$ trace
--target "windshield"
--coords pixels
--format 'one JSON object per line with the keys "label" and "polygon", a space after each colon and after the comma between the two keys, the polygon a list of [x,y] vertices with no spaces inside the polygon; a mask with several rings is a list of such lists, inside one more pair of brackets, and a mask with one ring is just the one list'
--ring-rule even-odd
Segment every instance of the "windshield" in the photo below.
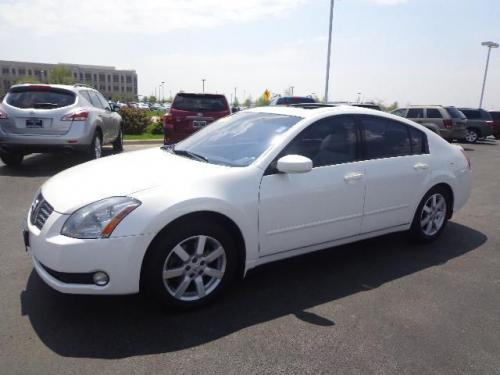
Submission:
{"label": "windshield", "polygon": [[187,94],[178,94],[175,98],[171,108],[175,109],[187,111],[228,111],[229,109],[227,102],[225,97],[221,95],[209,95]]}
{"label": "windshield", "polygon": [[186,139],[175,146],[175,152],[188,152],[204,159],[210,163],[241,167],[248,166],[255,160],[275,142],[290,128],[303,118],[299,117],[267,113],[247,112],[241,112],[230,116],[226,117],[215,122]]}
{"label": "windshield", "polygon": [[6,99],[6,103],[14,107],[20,108],[49,109],[59,108],[71,105],[75,103],[76,95],[69,91],[56,88],[44,87],[46,86],[38,87],[29,86],[25,87],[12,88],[8,93]]}

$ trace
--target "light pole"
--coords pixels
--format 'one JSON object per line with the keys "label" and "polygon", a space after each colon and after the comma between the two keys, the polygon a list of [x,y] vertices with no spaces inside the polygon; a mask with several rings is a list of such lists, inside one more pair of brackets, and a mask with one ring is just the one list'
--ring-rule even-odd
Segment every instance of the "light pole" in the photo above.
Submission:
{"label": "light pole", "polygon": [[165,83],[163,80],[161,83],[162,90],[160,102],[163,102],[164,100]]}
{"label": "light pole", "polygon": [[483,81],[481,95],[480,99],[479,108],[482,108],[482,106],[484,95],[485,87],[487,76],[489,66],[489,62],[491,50],[493,48],[498,48],[500,44],[490,41],[480,43],[484,46],[488,47],[488,50],[486,63]]}
{"label": "light pole", "polygon": [[202,81],[202,93],[204,93],[205,89],[205,83],[206,79],[201,79]]}
{"label": "light pole", "polygon": [[329,82],[330,64],[331,52],[332,30],[333,16],[334,4],[334,0],[331,0],[330,12],[329,27],[328,49],[327,56],[326,78],[325,87],[325,95],[324,100],[326,104],[328,101],[328,90]]}
{"label": "light pole", "polygon": [[291,96],[295,95],[294,94],[294,86],[291,86],[290,88],[291,92]]}
{"label": "light pole", "polygon": [[236,104],[237,96],[237,87],[235,87],[234,90],[234,104]]}

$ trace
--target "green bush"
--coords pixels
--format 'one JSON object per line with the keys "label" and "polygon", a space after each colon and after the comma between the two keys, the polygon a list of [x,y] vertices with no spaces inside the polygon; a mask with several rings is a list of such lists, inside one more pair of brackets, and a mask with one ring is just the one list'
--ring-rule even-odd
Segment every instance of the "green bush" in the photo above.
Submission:
{"label": "green bush", "polygon": [[146,129],[150,122],[149,116],[142,110],[133,108],[124,107],[120,109],[120,115],[122,116],[123,124],[123,128],[124,134],[128,134],[135,135],[144,133]]}
{"label": "green bush", "polygon": [[157,123],[152,122],[154,123],[149,124],[146,129],[146,133],[153,134],[162,134],[164,133],[163,128],[163,126],[161,122],[155,122]]}

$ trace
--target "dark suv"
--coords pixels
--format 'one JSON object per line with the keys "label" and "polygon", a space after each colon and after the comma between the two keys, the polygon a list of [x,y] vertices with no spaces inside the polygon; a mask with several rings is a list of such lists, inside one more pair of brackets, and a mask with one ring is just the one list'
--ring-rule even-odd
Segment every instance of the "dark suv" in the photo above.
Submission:
{"label": "dark suv", "polygon": [[175,98],[168,113],[163,117],[164,133],[164,143],[167,144],[177,143],[210,123],[218,119],[226,116],[230,114],[230,109],[225,95],[214,94],[178,93]]}
{"label": "dark suv", "polygon": [[311,97],[290,96],[286,96],[284,97],[276,97],[270,101],[269,105],[273,106],[274,105],[288,105],[295,104],[312,103],[316,103],[315,99]]}
{"label": "dark suv", "polygon": [[475,143],[480,139],[492,135],[493,131],[493,120],[491,115],[486,111],[482,109],[472,108],[458,108],[466,117],[468,121],[466,126],[467,130],[466,141],[471,143]]}

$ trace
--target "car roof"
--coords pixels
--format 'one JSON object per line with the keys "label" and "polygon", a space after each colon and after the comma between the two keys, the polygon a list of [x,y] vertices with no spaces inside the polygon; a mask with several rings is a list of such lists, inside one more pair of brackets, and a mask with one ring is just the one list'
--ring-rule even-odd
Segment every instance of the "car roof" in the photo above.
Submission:
{"label": "car roof", "polygon": [[380,116],[385,116],[393,118],[393,116],[380,111],[361,107],[356,107],[348,105],[338,105],[334,106],[321,107],[315,108],[316,107],[285,106],[275,106],[257,107],[246,110],[246,111],[253,112],[269,113],[293,116],[301,117],[305,119],[313,118],[330,115],[355,114],[364,114]]}
{"label": "car roof", "polygon": [[56,84],[34,83],[24,83],[22,84],[16,84],[11,86],[11,88],[20,87],[41,86],[64,89],[75,92],[79,91],[83,89],[86,90],[90,90],[97,91],[97,90],[90,86],[89,86],[82,84],[67,85],[63,84]]}

